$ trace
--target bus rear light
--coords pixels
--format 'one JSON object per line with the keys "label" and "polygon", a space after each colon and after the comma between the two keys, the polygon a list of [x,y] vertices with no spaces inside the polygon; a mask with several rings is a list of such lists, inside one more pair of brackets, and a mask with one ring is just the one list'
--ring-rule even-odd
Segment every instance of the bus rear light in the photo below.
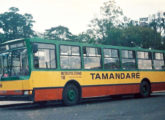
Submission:
{"label": "bus rear light", "polygon": [[24,91],[24,95],[29,95],[29,91]]}
{"label": "bus rear light", "polygon": [[32,90],[29,90],[29,95],[33,94],[32,93]]}
{"label": "bus rear light", "polygon": [[24,90],[24,95],[31,95],[32,93],[32,91],[30,90],[26,90],[25,92]]}

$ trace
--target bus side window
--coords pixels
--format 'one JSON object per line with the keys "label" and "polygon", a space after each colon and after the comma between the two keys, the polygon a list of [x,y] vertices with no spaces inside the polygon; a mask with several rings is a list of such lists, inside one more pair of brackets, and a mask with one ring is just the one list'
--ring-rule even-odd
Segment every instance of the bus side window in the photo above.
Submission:
{"label": "bus side window", "polygon": [[151,70],[152,68],[152,62],[151,53],[149,52],[138,51],[137,53],[138,63],[138,69],[147,69]]}
{"label": "bus side window", "polygon": [[154,53],[154,57],[153,61],[154,67],[156,70],[160,70],[164,69],[165,65],[164,61],[165,63],[163,53]]}
{"label": "bus side window", "polygon": [[127,50],[122,50],[122,68],[125,69],[136,69],[136,64],[135,55],[135,51]]}
{"label": "bus side window", "polygon": [[84,57],[83,56],[84,59],[84,68],[87,69],[98,69],[102,68],[101,61],[101,49],[100,48],[88,47],[86,47],[82,48],[86,50],[82,51],[85,53],[83,53]]}
{"label": "bus side window", "polygon": [[80,51],[80,47],[78,46],[60,45],[60,65],[62,69],[81,69],[81,60]]}
{"label": "bus side window", "polygon": [[107,49],[107,48],[103,50],[104,54],[104,68],[107,69],[115,69],[113,70],[117,69],[120,69],[119,55],[119,51],[116,49]]}
{"label": "bus side window", "polygon": [[33,43],[33,56],[34,64],[34,68],[39,69],[52,69],[56,68],[56,64],[55,49],[55,45],[51,44],[37,43]]}

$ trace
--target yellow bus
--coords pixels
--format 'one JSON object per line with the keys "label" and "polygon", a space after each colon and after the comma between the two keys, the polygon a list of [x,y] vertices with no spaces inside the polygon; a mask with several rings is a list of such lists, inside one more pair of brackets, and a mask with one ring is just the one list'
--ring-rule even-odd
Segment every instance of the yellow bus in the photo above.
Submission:
{"label": "yellow bus", "polygon": [[130,94],[137,94],[143,97],[149,97],[151,92],[165,90],[165,51],[144,49],[135,47],[127,47],[93,44],[89,44],[74,42],[50,40],[38,38],[33,38],[29,39],[20,39],[8,41],[0,45],[0,99],[9,100],[27,100],[35,102],[40,102],[57,100],[61,100],[66,105],[73,105],[79,103],[84,98],[101,97],[106,96]]}

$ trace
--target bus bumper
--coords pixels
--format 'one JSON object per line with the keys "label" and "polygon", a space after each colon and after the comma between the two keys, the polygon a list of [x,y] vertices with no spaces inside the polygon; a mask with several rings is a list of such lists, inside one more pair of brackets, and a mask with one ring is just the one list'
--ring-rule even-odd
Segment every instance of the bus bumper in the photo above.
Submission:
{"label": "bus bumper", "polygon": [[6,96],[0,95],[0,101],[33,101],[33,95],[8,95]]}

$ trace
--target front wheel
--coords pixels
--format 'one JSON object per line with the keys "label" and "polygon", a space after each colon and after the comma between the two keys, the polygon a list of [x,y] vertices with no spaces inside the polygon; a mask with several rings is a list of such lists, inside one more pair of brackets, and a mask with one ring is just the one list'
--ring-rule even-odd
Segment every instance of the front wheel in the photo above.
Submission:
{"label": "front wheel", "polygon": [[151,92],[151,87],[149,83],[150,82],[144,81],[142,81],[140,85],[140,96],[143,97],[149,97]]}
{"label": "front wheel", "polygon": [[80,94],[78,89],[77,86],[76,86],[73,84],[69,84],[64,88],[63,95],[63,103],[66,105],[73,105],[78,104],[78,103],[80,99]]}

